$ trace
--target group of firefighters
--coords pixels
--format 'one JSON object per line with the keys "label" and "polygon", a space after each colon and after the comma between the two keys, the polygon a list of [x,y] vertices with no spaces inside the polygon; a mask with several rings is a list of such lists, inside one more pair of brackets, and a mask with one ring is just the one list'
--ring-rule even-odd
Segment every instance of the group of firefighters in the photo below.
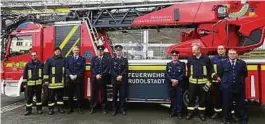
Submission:
{"label": "group of firefighters", "polygon": [[211,87],[213,87],[212,93],[215,99],[214,100],[214,114],[210,117],[214,119],[221,116],[221,111],[223,114],[223,123],[226,124],[230,123],[231,119],[238,121],[237,117],[233,113],[233,117],[231,114],[231,110],[234,109],[239,118],[241,124],[245,124],[249,121],[245,109],[245,79],[248,75],[246,63],[242,60],[238,58],[237,51],[233,49],[229,49],[226,56],[226,48],[222,45],[218,46],[217,51],[218,55],[214,56],[211,60],[208,56],[202,54],[200,51],[200,45],[196,44],[192,46],[192,51],[193,55],[187,59],[187,66],[185,63],[178,60],[179,56],[179,52],[175,50],[171,51],[172,57],[172,61],[167,64],[166,71],[166,79],[170,87],[171,109],[170,117],[176,116],[181,119],[182,117],[182,89],[183,81],[184,77],[188,77],[189,83],[188,95],[189,99],[187,108],[188,112],[186,119],[189,120],[194,116],[196,107],[198,110],[198,115],[201,120],[204,121],[206,120],[205,114],[206,106],[206,101],[207,95],[210,91]]}
{"label": "group of firefighters", "polygon": [[[207,56],[202,54],[200,50],[200,45],[194,44],[192,47],[192,56],[188,58],[187,65],[183,62],[179,62],[179,53],[176,49],[171,52],[172,61],[167,63],[165,75],[166,80],[169,87],[169,91],[171,102],[171,117],[176,116],[181,119],[183,116],[183,103],[182,98],[183,88],[182,86],[185,78],[188,77],[189,83],[189,99],[187,108],[188,112],[186,119],[189,120],[194,116],[196,107],[198,110],[198,115],[202,122],[206,120],[205,114],[206,106],[206,98],[209,91],[213,87],[213,93],[215,100],[214,111],[216,112],[212,115],[212,119],[221,116],[221,111],[223,114],[223,123],[225,124],[230,123],[231,117],[231,113],[233,102],[235,103],[235,110],[242,124],[246,124],[248,120],[244,104],[245,94],[244,81],[247,76],[247,67],[245,62],[238,58],[237,50],[229,49],[226,54],[226,47],[222,45],[218,46],[217,51],[218,54],[211,59]],[[42,85],[48,85],[48,104],[49,110],[48,114],[53,115],[55,105],[60,113],[64,113],[63,104],[64,87],[67,85],[68,95],[68,114],[73,113],[73,97],[76,92],[77,100],[78,113],[82,114],[82,93],[83,87],[82,87],[85,69],[85,58],[80,56],[78,47],[73,47],[73,55],[66,58],[62,56],[60,47],[56,47],[54,50],[54,55],[48,59],[44,66],[37,58],[37,52],[31,52],[32,60],[26,64],[23,76],[23,83],[27,90],[27,96],[26,111],[25,115],[32,114],[33,98],[34,93],[36,93],[36,99],[37,113],[42,115],[42,104],[41,99]],[[90,114],[96,113],[95,109],[98,103],[98,93],[100,90],[101,96],[101,105],[103,113],[107,114],[107,95],[106,87],[108,80],[107,76],[111,74],[111,82],[113,86],[112,115],[114,116],[118,113],[117,97],[119,96],[120,105],[119,109],[122,115],[126,115],[126,91],[128,67],[128,60],[122,56],[122,51],[123,47],[119,44],[114,47],[116,56],[112,58],[103,56],[104,50],[104,46],[97,46],[98,55],[92,58],[91,67],[91,71],[92,93]]]}

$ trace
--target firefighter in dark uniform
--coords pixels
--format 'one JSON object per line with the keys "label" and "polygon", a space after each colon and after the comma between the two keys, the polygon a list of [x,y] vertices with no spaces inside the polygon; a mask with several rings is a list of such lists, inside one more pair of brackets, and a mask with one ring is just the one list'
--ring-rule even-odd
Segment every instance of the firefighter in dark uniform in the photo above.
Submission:
{"label": "firefighter in dark uniform", "polygon": [[100,89],[101,95],[101,104],[102,110],[104,114],[107,114],[107,97],[106,84],[107,86],[106,78],[109,74],[110,68],[109,62],[109,58],[103,56],[104,50],[105,49],[104,46],[98,46],[97,48],[98,52],[98,56],[93,57],[92,60],[91,64],[92,80],[92,94],[91,105],[91,109],[90,114],[93,114],[95,111],[95,107],[97,106],[98,100],[98,93]]}
{"label": "firefighter in dark uniform", "polygon": [[[221,94],[220,85],[221,81],[219,76],[218,78],[212,80],[213,92],[212,91],[214,100],[215,101],[214,106],[214,114],[210,117],[213,119],[214,119],[221,115],[220,113],[222,112],[222,107]],[[210,60],[212,60],[213,68],[214,68],[214,72],[217,73],[217,68],[221,61],[225,61],[227,59],[225,46],[221,45],[220,44],[217,48],[217,53],[219,54],[215,56]]]}
{"label": "firefighter in dark uniform", "polygon": [[126,105],[125,107],[126,101],[126,92],[127,80],[128,66],[128,62],[127,58],[122,57],[122,51],[123,47],[121,45],[116,45],[115,48],[114,46],[116,55],[115,57],[111,59],[111,73],[113,89],[113,96],[112,107],[113,111],[112,115],[115,116],[117,113],[117,96],[119,92],[120,110],[122,115],[126,115]]}
{"label": "firefighter in dark uniform", "polygon": [[199,114],[199,118],[203,121],[207,120],[206,119],[205,114],[206,106],[205,108],[206,96],[206,92],[208,92],[211,85],[212,84],[208,81],[211,79],[211,75],[213,71],[212,69],[213,69],[210,58],[207,56],[201,54],[200,49],[200,45],[196,44],[192,46],[192,50],[193,56],[188,58],[187,66],[188,70],[189,82],[189,101],[187,109],[188,109],[188,114],[186,117],[187,120],[191,119],[193,116],[195,108],[195,101],[197,96],[199,99],[198,104],[199,104],[198,108]]}
{"label": "firefighter in dark uniform", "polygon": [[[47,114],[52,115],[54,112],[54,107],[56,103],[57,107],[57,108],[60,113],[64,113],[63,106],[64,102],[63,104],[64,85],[65,81],[65,59],[61,54],[61,49],[58,47],[57,46],[54,50],[54,56],[49,58],[48,59],[45,64],[44,67],[44,77],[45,85],[48,85],[48,89],[50,90],[48,92],[49,96],[48,101],[49,113]],[[57,101],[55,101],[55,96],[57,96]]]}
{"label": "firefighter in dark uniform", "polygon": [[230,109],[233,101],[235,101],[236,109],[236,110],[240,116],[240,123],[242,124],[246,124],[248,120],[248,118],[245,109],[245,78],[246,78],[248,74],[247,70],[247,66],[245,62],[244,61],[237,58],[238,56],[237,51],[231,48],[228,52],[228,58],[226,61],[222,61],[218,66],[218,73],[217,73],[221,78],[221,82],[222,80],[221,86],[223,102],[223,111],[224,115],[223,122],[225,124],[229,123],[230,117]]}
{"label": "firefighter in dark uniform", "polygon": [[69,96],[68,105],[69,111],[66,113],[69,114],[73,112],[73,99],[74,93],[76,93],[77,101],[78,113],[81,114],[82,114],[82,110],[81,110],[83,98],[83,82],[85,67],[85,58],[81,57],[79,53],[79,49],[78,47],[74,47],[73,50],[73,55],[68,57],[66,61],[66,76],[68,87],[68,98]]}
{"label": "firefighter in dark uniform", "polygon": [[186,75],[186,66],[184,62],[181,62],[178,60],[179,56],[179,52],[175,50],[174,49],[171,53],[172,57],[172,61],[168,63],[167,62],[166,71],[166,81],[169,86],[169,91],[171,103],[171,112],[170,117],[176,116],[180,119],[182,119],[182,84],[183,79]]}
{"label": "firefighter in dark uniform", "polygon": [[31,52],[32,60],[27,63],[24,70],[23,77],[23,83],[24,87],[26,87],[27,96],[26,97],[27,102],[26,107],[26,111],[25,116],[30,114],[32,113],[33,99],[33,95],[36,94],[36,100],[37,100],[36,104],[37,108],[37,112],[38,114],[42,114],[42,106],[41,97],[43,77],[42,71],[43,67],[43,63],[40,62],[37,58],[37,53],[35,52]]}

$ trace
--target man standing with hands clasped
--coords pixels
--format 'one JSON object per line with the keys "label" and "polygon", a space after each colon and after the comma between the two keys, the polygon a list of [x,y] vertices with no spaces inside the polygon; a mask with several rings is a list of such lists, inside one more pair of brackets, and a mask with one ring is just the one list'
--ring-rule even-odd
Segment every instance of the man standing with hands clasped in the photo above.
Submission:
{"label": "man standing with hands clasped", "polygon": [[166,71],[166,80],[168,84],[171,103],[171,112],[170,117],[176,116],[180,119],[182,119],[182,98],[182,83],[183,79],[186,75],[186,66],[184,62],[181,62],[178,60],[179,56],[179,52],[175,50],[174,49],[171,53],[172,57],[172,61],[168,63],[167,62]]}
{"label": "man standing with hands clasped", "polygon": [[74,47],[73,50],[73,56],[69,56],[66,61],[66,75],[68,86],[68,96],[69,98],[68,103],[69,111],[66,113],[69,114],[73,112],[73,99],[74,93],[76,93],[78,109],[78,113],[81,114],[82,114],[81,107],[82,107],[83,87],[83,82],[85,67],[85,58],[81,57],[79,53],[79,49],[78,47]]}
{"label": "man standing with hands clasped", "polygon": [[98,52],[98,56],[93,57],[92,60],[91,64],[92,78],[92,94],[91,105],[91,109],[90,114],[92,114],[95,112],[95,108],[98,102],[98,95],[99,89],[101,92],[101,102],[102,110],[104,114],[107,114],[107,96],[106,87],[107,83],[106,81],[106,77],[109,73],[109,60],[108,58],[103,56],[104,50],[105,49],[104,46],[98,46],[97,48]]}
{"label": "man standing with hands clasped", "polygon": [[128,61],[126,58],[122,57],[122,51],[123,47],[120,45],[116,45],[115,47],[115,51],[116,55],[115,57],[111,59],[111,73],[113,88],[113,99],[112,103],[113,111],[112,115],[115,116],[117,113],[117,96],[119,92],[120,110],[122,114],[122,115],[126,115],[126,106],[125,108],[126,100],[126,91],[127,81],[128,65]]}

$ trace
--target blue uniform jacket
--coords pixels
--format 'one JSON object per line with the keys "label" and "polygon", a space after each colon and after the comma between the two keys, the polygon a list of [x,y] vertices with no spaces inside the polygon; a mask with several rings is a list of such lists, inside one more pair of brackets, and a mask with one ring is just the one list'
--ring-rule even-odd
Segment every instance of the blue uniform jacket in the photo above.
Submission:
{"label": "blue uniform jacket", "polygon": [[[41,79],[42,81],[43,77],[43,73],[42,75],[43,69],[43,63],[42,63],[38,60],[35,62],[33,62],[32,60],[28,62],[25,67],[23,75],[23,82],[25,82],[29,80],[37,80]],[[30,76],[31,75],[29,78],[29,71],[31,72]]]}
{"label": "blue uniform jacket", "polygon": [[73,75],[77,75],[79,77],[83,77],[85,69],[85,58],[84,58],[81,56],[78,57],[78,59],[76,59],[72,56],[69,56],[66,60],[66,75],[68,76],[72,74]]}
{"label": "blue uniform jacket", "polygon": [[[127,76],[126,78],[128,71],[128,62],[127,58],[122,57],[120,58],[115,57],[111,59],[111,75],[112,79],[115,79],[116,81],[117,76],[120,75],[124,78],[122,78],[122,83],[125,83]],[[113,80],[112,83],[114,83]]]}
{"label": "blue uniform jacket", "polygon": [[108,75],[109,74],[110,66],[109,62],[109,58],[105,57],[104,56],[100,62],[100,60],[98,56],[94,57],[93,56],[91,64],[92,78],[93,78],[97,77],[95,76],[99,74],[103,76],[104,77]]}
{"label": "blue uniform jacket", "polygon": [[222,82],[221,85],[221,89],[227,89],[234,92],[242,92],[240,91],[244,90],[245,82],[245,78],[246,78],[248,74],[247,70],[247,66],[245,62],[243,60],[237,59],[236,64],[234,68],[235,69],[233,69],[231,64],[229,60],[229,59],[226,60],[221,62],[218,66],[218,73],[217,73],[221,78]]}
{"label": "blue uniform jacket", "polygon": [[175,79],[179,81],[180,84],[177,85],[181,85],[181,83],[186,75],[186,66],[184,62],[180,62],[179,60],[179,62],[174,64],[172,60],[171,62],[167,63],[166,70],[166,81],[168,81],[169,88],[170,87],[172,87],[172,84],[171,79]]}
{"label": "blue uniform jacket", "polygon": [[[222,62],[220,61],[224,61],[228,59],[227,56],[224,56],[216,55],[212,58],[211,59],[213,65],[214,73],[217,73],[218,65]],[[218,82],[214,79],[213,80],[214,82]]]}

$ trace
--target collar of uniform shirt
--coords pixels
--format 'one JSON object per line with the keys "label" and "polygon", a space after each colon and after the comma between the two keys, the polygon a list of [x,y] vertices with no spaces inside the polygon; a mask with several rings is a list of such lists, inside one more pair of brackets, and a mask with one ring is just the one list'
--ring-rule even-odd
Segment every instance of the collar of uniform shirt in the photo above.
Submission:
{"label": "collar of uniform shirt", "polygon": [[74,57],[79,57],[79,55],[78,54],[74,54]]}
{"label": "collar of uniform shirt", "polygon": [[194,57],[198,58],[196,59],[198,59],[203,55],[201,54],[198,55]]}
{"label": "collar of uniform shirt", "polygon": [[174,61],[171,61],[175,64],[178,63],[178,60]]}
{"label": "collar of uniform shirt", "polygon": [[232,61],[236,62],[233,64],[236,64],[237,60],[238,59],[231,60],[230,58],[229,60],[232,65]]}

